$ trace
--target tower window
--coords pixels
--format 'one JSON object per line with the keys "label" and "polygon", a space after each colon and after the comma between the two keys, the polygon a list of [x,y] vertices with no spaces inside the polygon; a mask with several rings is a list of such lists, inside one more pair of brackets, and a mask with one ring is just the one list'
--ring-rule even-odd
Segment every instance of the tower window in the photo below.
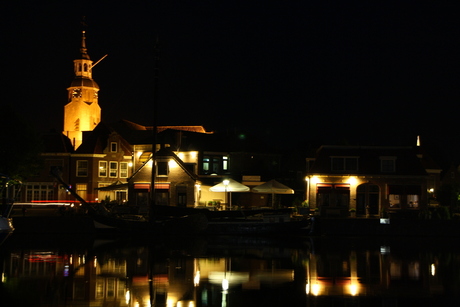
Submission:
{"label": "tower window", "polygon": [[72,97],[74,98],[78,98],[82,97],[82,90],[80,88],[76,88],[74,89],[73,89],[72,93]]}

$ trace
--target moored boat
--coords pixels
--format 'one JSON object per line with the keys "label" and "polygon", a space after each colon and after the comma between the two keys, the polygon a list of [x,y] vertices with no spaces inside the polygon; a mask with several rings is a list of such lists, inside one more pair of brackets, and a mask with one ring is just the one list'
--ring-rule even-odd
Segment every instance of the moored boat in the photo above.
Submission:
{"label": "moored boat", "polygon": [[15,197],[15,191],[17,194],[20,189],[21,182],[16,180],[12,180],[8,175],[0,174],[0,230],[0,244],[9,236],[13,233],[14,229],[13,225],[12,220],[10,216],[12,210]]}
{"label": "moored boat", "polygon": [[11,218],[7,218],[2,216],[0,218],[0,244],[13,233],[14,229]]}
{"label": "moored boat", "polygon": [[310,227],[310,219],[302,217],[296,218],[291,217],[289,214],[263,214],[258,216],[243,218],[231,218],[213,219],[209,220],[205,233],[211,235],[301,235],[308,234]]}

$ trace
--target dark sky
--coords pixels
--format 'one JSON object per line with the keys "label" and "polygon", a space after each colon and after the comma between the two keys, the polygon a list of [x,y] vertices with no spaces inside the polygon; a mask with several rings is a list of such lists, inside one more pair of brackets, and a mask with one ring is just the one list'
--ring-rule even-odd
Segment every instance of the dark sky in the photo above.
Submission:
{"label": "dark sky", "polygon": [[435,1],[428,5],[413,1],[399,1],[407,4],[365,4],[351,1],[341,5],[328,1],[214,1],[151,1],[1,1],[2,29],[1,57],[3,100],[14,104],[41,129],[55,128],[61,131],[63,107],[66,103],[66,90],[73,78],[73,61],[79,49],[82,16],[85,16],[88,52],[94,62],[108,54],[94,69],[93,76],[100,86],[100,102],[104,120],[109,122],[122,118],[143,124],[152,124],[154,45],[158,36],[160,47],[159,102],[159,125],[200,124],[211,130],[253,130],[269,137],[286,136],[300,144],[311,139],[322,143],[345,142],[364,145],[372,143],[413,145],[418,134],[423,141],[444,150],[450,142],[458,142],[460,25],[460,5],[445,6]]}

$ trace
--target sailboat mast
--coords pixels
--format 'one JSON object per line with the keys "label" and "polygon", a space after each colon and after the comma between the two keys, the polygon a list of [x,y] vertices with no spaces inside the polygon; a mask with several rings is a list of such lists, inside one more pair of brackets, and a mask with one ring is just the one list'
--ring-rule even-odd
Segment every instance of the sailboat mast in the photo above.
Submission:
{"label": "sailboat mast", "polygon": [[158,130],[157,126],[158,114],[158,93],[159,71],[159,56],[158,37],[155,42],[154,51],[154,58],[153,81],[153,118],[152,155],[152,169],[150,191],[150,200],[149,217],[152,221],[154,217],[154,207],[156,200],[155,189],[156,167],[156,156],[157,134]]}

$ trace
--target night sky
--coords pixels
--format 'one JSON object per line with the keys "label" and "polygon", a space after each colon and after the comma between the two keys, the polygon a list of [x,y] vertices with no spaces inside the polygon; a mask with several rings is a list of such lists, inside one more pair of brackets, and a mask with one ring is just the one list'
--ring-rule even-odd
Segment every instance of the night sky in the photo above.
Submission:
{"label": "night sky", "polygon": [[67,100],[66,90],[73,78],[73,60],[78,53],[82,29],[86,30],[88,52],[94,62],[108,54],[93,70],[93,77],[100,86],[99,99],[104,121],[112,122],[122,118],[146,125],[152,125],[154,46],[158,37],[159,51],[158,116],[160,125],[202,125],[214,131],[254,131],[267,138],[278,139],[282,136],[292,143],[300,145],[310,142],[330,143],[414,145],[418,134],[423,142],[440,151],[457,149],[460,140],[458,123],[459,105],[460,5],[445,6],[437,2],[427,5],[414,1],[399,1],[407,4],[365,4],[351,1],[341,5],[328,1],[175,1],[162,1],[3,1],[0,5],[2,29],[1,55],[3,103],[12,103],[40,129],[62,130],[62,112]]}

